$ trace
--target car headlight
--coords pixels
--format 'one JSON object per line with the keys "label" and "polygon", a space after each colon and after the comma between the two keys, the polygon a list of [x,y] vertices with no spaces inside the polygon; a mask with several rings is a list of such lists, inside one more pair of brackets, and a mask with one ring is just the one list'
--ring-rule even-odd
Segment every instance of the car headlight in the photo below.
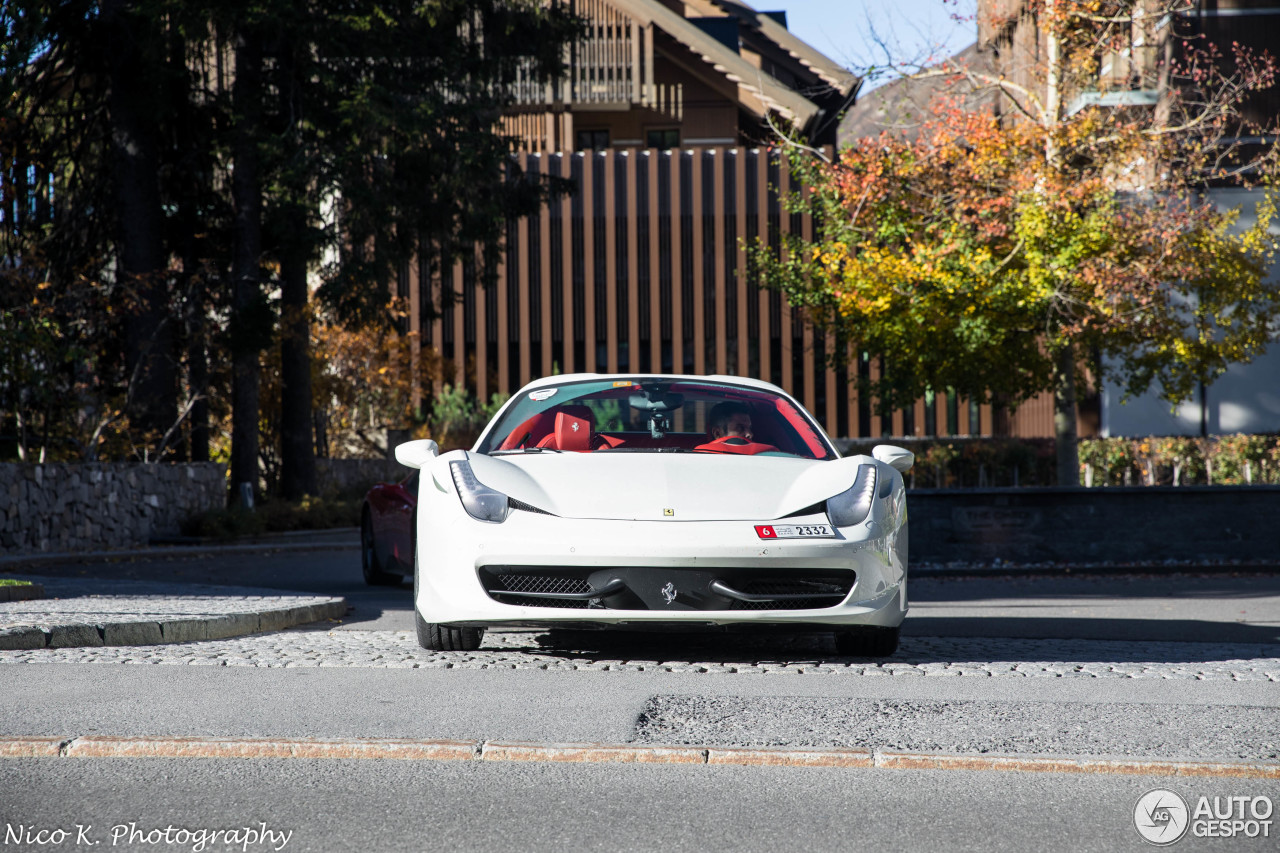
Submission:
{"label": "car headlight", "polygon": [[479,520],[496,523],[502,523],[510,513],[510,509],[508,496],[489,487],[478,481],[467,461],[449,463],[453,480],[462,503],[468,514]]}
{"label": "car headlight", "polygon": [[876,468],[870,465],[861,465],[859,469],[853,485],[846,491],[829,499],[826,503],[829,520],[836,527],[846,527],[860,523],[866,519],[870,512],[876,491]]}

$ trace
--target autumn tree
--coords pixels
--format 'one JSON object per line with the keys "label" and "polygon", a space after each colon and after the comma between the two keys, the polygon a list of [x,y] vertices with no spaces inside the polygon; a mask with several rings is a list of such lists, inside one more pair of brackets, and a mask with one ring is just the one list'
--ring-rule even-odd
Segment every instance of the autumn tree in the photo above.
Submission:
{"label": "autumn tree", "polygon": [[[961,98],[937,98],[919,129],[860,140],[830,161],[792,141],[786,148],[811,192],[791,201],[818,216],[821,235],[811,243],[789,236],[780,257],[761,247],[752,254],[768,281],[851,344],[852,352],[883,356],[886,369],[877,380],[860,380],[885,409],[908,404],[930,389],[944,389],[985,401],[997,396],[1015,405],[1045,391],[1054,392],[1059,483],[1078,483],[1075,403],[1086,372],[1107,364],[1111,378],[1133,395],[1155,384],[1168,400],[1179,401],[1235,363],[1263,352],[1280,311],[1280,288],[1265,281],[1275,253],[1269,228],[1276,212],[1268,181],[1274,172],[1275,147],[1249,148],[1241,141],[1276,132],[1251,123],[1243,108],[1250,94],[1273,84],[1272,58],[1235,46],[1230,56],[1175,32],[1182,3],[1039,0],[1022,6],[1038,23],[1043,60],[1006,75],[954,63],[913,72],[919,77],[947,77],[960,88],[995,94],[995,111],[965,109]],[[1237,228],[1240,211],[1220,211],[1204,192],[1224,179],[1259,181],[1264,187],[1251,227]],[[1103,62],[1122,54],[1137,58],[1117,80],[1101,73]],[[1134,52],[1134,41],[1154,49]]]}

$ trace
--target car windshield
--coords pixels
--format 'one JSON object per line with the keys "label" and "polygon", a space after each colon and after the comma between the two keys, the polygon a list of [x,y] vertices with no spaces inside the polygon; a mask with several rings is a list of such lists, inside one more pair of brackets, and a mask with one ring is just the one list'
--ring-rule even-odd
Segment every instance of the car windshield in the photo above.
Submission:
{"label": "car windshield", "polygon": [[480,453],[496,455],[564,451],[622,453],[688,452],[714,454],[790,456],[811,459],[834,459],[836,454],[808,414],[789,398],[765,389],[702,380],[644,377],[636,379],[577,381],[526,391],[505,408],[476,449]]}

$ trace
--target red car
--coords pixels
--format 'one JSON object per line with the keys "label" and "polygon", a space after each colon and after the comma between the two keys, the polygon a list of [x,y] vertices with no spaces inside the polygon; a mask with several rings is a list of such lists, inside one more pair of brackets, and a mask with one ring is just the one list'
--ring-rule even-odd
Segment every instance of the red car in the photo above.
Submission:
{"label": "red car", "polygon": [[414,552],[416,535],[414,521],[418,490],[419,472],[416,470],[399,483],[384,483],[376,485],[367,492],[363,503],[361,517],[361,547],[362,569],[366,582],[371,585],[397,585],[414,572]]}

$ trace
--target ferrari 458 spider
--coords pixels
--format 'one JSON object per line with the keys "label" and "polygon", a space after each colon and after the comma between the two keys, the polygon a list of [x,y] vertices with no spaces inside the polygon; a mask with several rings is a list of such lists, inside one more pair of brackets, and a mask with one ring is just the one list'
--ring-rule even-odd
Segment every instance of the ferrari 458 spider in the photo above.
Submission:
{"label": "ferrari 458 spider", "polygon": [[[834,632],[841,653],[878,657],[893,653],[907,608],[907,514],[902,475],[913,463],[911,452],[881,445],[869,456],[841,457],[813,418],[781,388],[738,376],[576,375],[543,378],[523,388],[501,409],[471,449],[440,454],[434,441],[411,441],[396,448],[396,458],[419,475],[370,497],[363,526],[365,573],[372,583],[412,572],[418,640],[428,649],[467,650],[479,647],[485,628],[636,627],[659,625],[676,629],[778,626]],[[399,531],[386,519],[399,513]]]}

